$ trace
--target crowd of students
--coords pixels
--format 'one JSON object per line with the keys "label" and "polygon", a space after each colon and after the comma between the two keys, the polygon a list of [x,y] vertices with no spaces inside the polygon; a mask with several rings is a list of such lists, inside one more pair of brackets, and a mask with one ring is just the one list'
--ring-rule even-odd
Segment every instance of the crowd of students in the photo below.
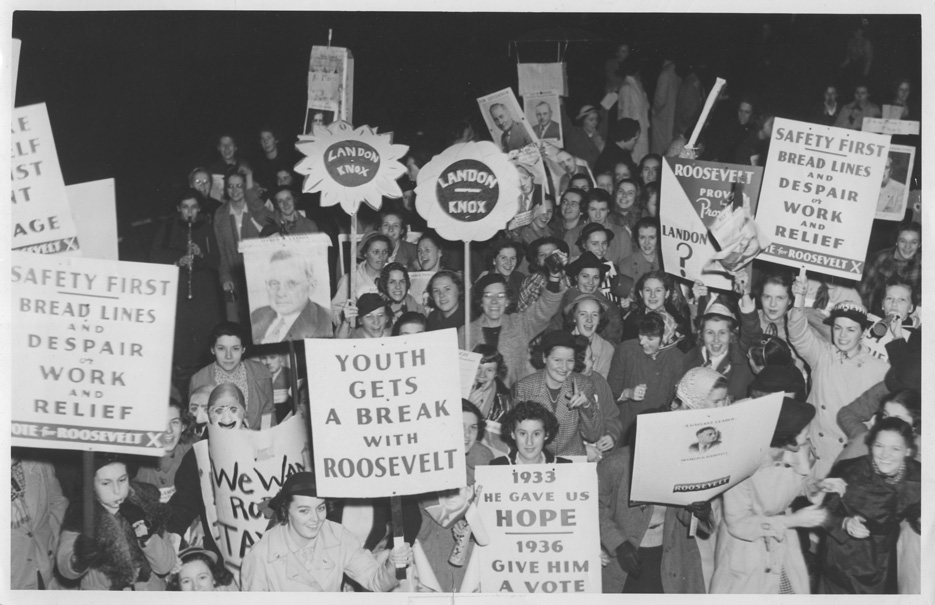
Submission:
{"label": "crowd of students", "polygon": [[[578,455],[598,465],[603,591],[687,593],[914,593],[920,588],[921,226],[910,220],[899,224],[892,247],[869,251],[864,277],[857,283],[754,261],[751,271],[736,273],[733,291],[718,291],[672,276],[661,263],[659,209],[666,201],[659,182],[663,155],[681,154],[704,100],[699,80],[663,67],[651,105],[623,44],[607,86],[619,93],[616,110],[587,104],[563,117],[567,144],[559,155],[560,187],[534,206],[532,222],[473,247],[472,273],[466,275],[463,249],[430,230],[414,210],[414,183],[431,153],[414,145],[407,157],[402,201],[386,200],[380,213],[360,212],[358,257],[345,268],[333,259],[329,338],[381,338],[451,328],[482,357],[468,400],[462,402],[468,474],[463,490],[409,499],[405,544],[395,544],[378,522],[364,540],[340,524],[340,504],[318,495],[313,473],[294,474],[269,504],[273,519],[266,535],[247,553],[239,579],[226,570],[207,523],[192,443],[206,437],[208,423],[228,430],[261,430],[316,402],[314,384],[327,379],[291,365],[286,346],[251,343],[243,259],[236,246],[243,239],[323,232],[334,238],[348,231],[347,218],[300,190],[296,159],[271,128],[258,133],[259,150],[248,162],[231,135],[219,136],[216,161],[192,170],[175,209],[153,240],[151,261],[179,265],[180,285],[165,455],[155,462],[101,454],[94,457],[94,535],[86,534],[76,466],[38,450],[13,449],[12,587],[161,590],[341,590],[351,579],[358,590],[385,591],[397,587],[395,567],[413,562],[412,544],[418,539],[443,590],[459,590],[465,570],[448,560],[453,548],[472,548],[462,505],[472,499],[477,465],[559,463]],[[639,414],[718,407],[776,392],[787,393],[772,440],[755,474],[717,498],[685,507],[630,504],[629,494],[635,421]],[[694,157],[763,165],[772,118],[781,111],[759,111],[747,95],[724,100]],[[486,421],[497,421],[510,454],[497,458],[480,440]],[[411,296],[411,271],[432,272],[423,296]],[[452,143],[479,139],[469,119],[457,127]],[[836,98],[815,123],[841,124]],[[717,440],[716,431],[699,436],[699,449]],[[858,83],[855,104],[866,100],[866,87]],[[223,179],[223,191],[211,191],[215,177]],[[693,517],[700,523],[697,534],[687,532]],[[463,300],[468,279],[473,300]]]}

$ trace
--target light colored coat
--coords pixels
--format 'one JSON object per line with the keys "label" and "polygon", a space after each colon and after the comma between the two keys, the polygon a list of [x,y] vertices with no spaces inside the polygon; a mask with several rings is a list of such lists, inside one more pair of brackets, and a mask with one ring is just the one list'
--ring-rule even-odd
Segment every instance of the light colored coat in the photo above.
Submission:
{"label": "light colored coat", "polygon": [[10,544],[10,551],[13,555],[11,562],[11,589],[38,589],[37,572],[41,575],[47,589],[53,578],[53,567],[61,528],[68,501],[63,495],[52,465],[46,462],[22,460],[26,490],[24,495],[26,507],[30,518],[23,526],[11,529]]}
{"label": "light colored coat", "polygon": [[675,109],[681,79],[676,72],[674,62],[666,61],[659,75],[654,96],[651,121],[652,129],[652,138],[651,151],[663,156],[674,137]]}
{"label": "light colored coat", "polygon": [[309,571],[291,549],[287,537],[288,528],[284,525],[277,525],[267,531],[259,541],[249,550],[243,561],[241,572],[242,591],[287,592],[309,591],[326,592],[339,592],[344,573],[368,590],[376,592],[387,592],[397,585],[395,571],[377,562],[373,555],[362,547],[360,543],[349,531],[339,524],[325,520],[322,525],[313,547],[314,570]]}

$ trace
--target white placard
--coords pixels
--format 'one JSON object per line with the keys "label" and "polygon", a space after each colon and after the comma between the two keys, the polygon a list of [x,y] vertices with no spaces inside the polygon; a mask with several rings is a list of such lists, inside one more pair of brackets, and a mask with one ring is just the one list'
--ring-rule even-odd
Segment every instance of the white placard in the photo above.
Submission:
{"label": "white placard", "polygon": [[82,257],[112,260],[118,260],[118,236],[114,178],[66,186],[66,192],[72,215],[81,245],[80,253]]}

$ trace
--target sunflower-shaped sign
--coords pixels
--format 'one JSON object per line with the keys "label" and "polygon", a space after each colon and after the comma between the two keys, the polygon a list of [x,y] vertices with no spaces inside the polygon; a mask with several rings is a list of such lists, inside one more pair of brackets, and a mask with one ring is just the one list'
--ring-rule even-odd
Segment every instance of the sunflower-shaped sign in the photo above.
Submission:
{"label": "sunflower-shaped sign", "polygon": [[376,130],[366,126],[355,128],[346,122],[338,121],[325,128],[315,130],[315,135],[301,135],[295,147],[306,156],[294,168],[299,173],[305,175],[302,190],[308,193],[321,191],[321,206],[340,205],[347,214],[355,213],[361,201],[365,202],[377,211],[381,207],[382,197],[399,198],[403,195],[396,181],[405,171],[405,166],[398,161],[409,150],[407,145],[392,144],[390,134],[377,134]]}
{"label": "sunflower-shaped sign", "polygon": [[506,155],[494,143],[483,141],[455,144],[433,158],[420,169],[416,190],[416,205],[418,213],[446,240],[482,241],[490,238],[516,214],[520,192],[518,172]]}

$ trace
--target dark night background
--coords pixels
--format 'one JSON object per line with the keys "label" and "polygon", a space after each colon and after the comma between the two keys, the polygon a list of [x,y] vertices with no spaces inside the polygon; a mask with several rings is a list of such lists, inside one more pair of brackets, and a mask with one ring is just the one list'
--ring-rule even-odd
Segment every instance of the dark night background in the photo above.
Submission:
{"label": "dark night background", "polygon": [[[860,22],[860,16],[836,15],[368,13],[261,12],[15,12],[11,34],[22,41],[16,106],[46,102],[66,184],[115,177],[122,259],[137,260],[138,248],[148,250],[145,231],[130,225],[169,213],[171,193],[184,184],[190,168],[216,159],[213,139],[221,130],[232,130],[247,155],[257,150],[257,129],[267,123],[282,131],[281,143],[290,144],[303,125],[310,46],[327,44],[328,28],[333,30],[332,45],[350,48],[355,58],[353,121],[357,125],[365,124],[395,133],[397,142],[410,144],[421,131],[435,153],[441,150],[448,125],[470,115],[482,126],[475,98],[516,83],[517,50],[522,61],[555,61],[557,43],[536,41],[563,36],[588,39],[569,42],[564,57],[568,65],[571,112],[602,97],[604,63],[618,41],[632,41],[643,62],[644,84],[650,97],[661,62],[657,49],[673,44],[684,57],[704,63],[703,79],[709,87],[716,76],[724,77],[736,93],[758,87],[771,107],[786,117],[799,117],[820,101],[823,87],[844,57],[845,43]],[[893,77],[906,74],[915,82],[912,101],[921,103],[921,18],[917,15],[885,16],[865,15],[867,37],[874,43],[873,102],[889,102]],[[752,66],[765,55],[773,56],[774,69],[766,74]],[[770,23],[773,35],[768,42],[759,41],[763,23]],[[850,91],[841,91],[841,104],[852,101]]]}

